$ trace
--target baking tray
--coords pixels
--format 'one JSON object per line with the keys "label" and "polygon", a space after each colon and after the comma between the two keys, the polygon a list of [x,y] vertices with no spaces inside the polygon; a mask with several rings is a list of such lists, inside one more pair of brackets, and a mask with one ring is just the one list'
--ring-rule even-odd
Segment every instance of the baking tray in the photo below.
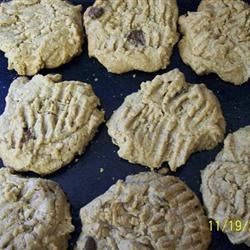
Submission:
{"label": "baking tray", "polygon": [[[91,84],[96,94],[101,100],[102,106],[106,112],[106,120],[110,117],[113,111],[120,106],[126,96],[138,90],[141,82],[153,79],[157,74],[161,74],[175,68],[179,68],[185,75],[188,82],[195,83],[205,83],[208,88],[211,89],[218,98],[221,104],[227,124],[227,133],[237,130],[239,128],[250,124],[250,86],[249,82],[239,87],[226,83],[219,79],[214,73],[207,76],[198,76],[187,66],[180,59],[177,48],[175,47],[170,66],[166,70],[162,70],[155,73],[146,73],[135,71],[119,75],[108,73],[106,69],[95,59],[90,59],[87,54],[87,41],[85,41],[83,53],[79,56],[75,58],[69,63],[53,70],[43,70],[39,73],[43,74],[52,73],[58,73],[62,74],[64,80],[79,80]],[[79,212],[80,208],[104,192],[119,179],[125,179],[126,175],[147,171],[144,167],[131,164],[126,161],[119,158],[117,154],[117,147],[113,145],[108,135],[106,126],[103,123],[94,139],[87,148],[86,152],[80,158],[52,175],[46,177],[59,183],[67,195],[71,205],[73,221],[76,229],[72,236],[69,249],[72,249],[78,237],[81,230],[81,224],[79,216]],[[200,187],[200,171],[205,168],[207,164],[214,160],[216,155],[222,147],[222,143],[213,150],[193,154],[184,166],[179,169],[175,175],[181,178],[198,196],[201,200]],[[16,72],[7,70],[7,60],[2,52],[0,55],[0,113],[4,112],[5,100],[10,84],[17,76]],[[228,240],[226,235],[220,232],[213,231],[211,249],[218,250],[239,250],[250,249],[244,245],[232,245]],[[200,1],[196,0],[178,0],[180,14],[184,14],[188,11],[195,11]],[[72,4],[83,4],[83,11],[95,1],[88,1],[72,0]],[[33,174],[25,174],[28,176],[36,176]],[[2,163],[0,160],[0,167]]]}

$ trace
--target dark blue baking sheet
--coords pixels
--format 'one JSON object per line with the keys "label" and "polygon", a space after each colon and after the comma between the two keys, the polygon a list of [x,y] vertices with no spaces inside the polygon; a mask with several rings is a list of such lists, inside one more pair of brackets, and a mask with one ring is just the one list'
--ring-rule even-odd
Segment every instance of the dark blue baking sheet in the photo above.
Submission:
{"label": "dark blue baking sheet", "polygon": [[[93,87],[97,95],[101,100],[102,106],[106,112],[106,119],[108,119],[112,113],[123,101],[124,97],[133,92],[137,91],[141,82],[147,80],[151,80],[157,75],[177,67],[185,74],[187,80],[192,83],[205,83],[209,89],[211,89],[220,101],[225,117],[227,124],[227,133],[237,130],[239,128],[250,124],[250,86],[249,82],[239,87],[226,83],[219,79],[214,73],[207,76],[198,76],[187,66],[180,59],[177,48],[175,47],[170,66],[165,70],[154,73],[133,72],[120,75],[115,75],[107,72],[105,68],[94,59],[90,59],[87,54],[87,41],[85,41],[84,50],[82,54],[74,59],[68,64],[52,70],[43,70],[39,73],[45,74],[50,73],[58,73],[62,74],[64,80],[78,80],[90,83]],[[79,235],[81,228],[79,213],[80,208],[105,191],[119,179],[124,179],[127,175],[147,171],[144,167],[130,164],[126,161],[119,158],[117,154],[117,147],[113,145],[107,133],[106,125],[102,125],[94,139],[87,149],[84,155],[80,157],[78,162],[74,162],[48,177],[46,177],[59,183],[67,195],[72,208],[73,222],[76,228],[72,236],[70,243],[70,249],[72,249]],[[214,150],[193,154],[186,164],[174,174],[186,182],[198,196],[201,200],[200,187],[200,171],[213,160],[223,145],[219,145]],[[2,52],[0,52],[0,113],[4,112],[5,100],[10,84],[17,76],[16,72],[7,70],[7,61]],[[244,245],[233,246],[223,233],[213,231],[213,237],[211,248],[217,250],[250,249]],[[199,0],[179,0],[178,3],[181,15],[189,11],[195,11],[199,3]],[[84,11],[93,1],[87,1],[74,0],[73,4],[83,4]],[[100,170],[101,168],[105,169],[101,174]],[[26,174],[29,176],[35,176],[32,174]]]}

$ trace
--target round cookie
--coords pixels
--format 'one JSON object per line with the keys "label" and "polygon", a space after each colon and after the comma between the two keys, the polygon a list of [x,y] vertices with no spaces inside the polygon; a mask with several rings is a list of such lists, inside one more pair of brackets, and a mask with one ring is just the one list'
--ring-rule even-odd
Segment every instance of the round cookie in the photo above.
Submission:
{"label": "round cookie", "polygon": [[177,27],[178,11],[176,0],[155,1],[115,0],[111,1],[101,0],[96,0],[93,6],[89,7],[84,14],[84,23],[88,39],[88,48],[89,56],[97,58],[101,64],[105,66],[109,72],[118,73],[127,72],[133,70],[139,70],[147,72],[152,72],[161,69],[165,69],[170,62],[173,47],[178,39]]}
{"label": "round cookie", "polygon": [[73,224],[72,226],[69,205],[65,196],[59,185],[52,181],[36,178],[26,178],[15,175],[9,170],[1,167],[0,172],[0,249],[32,250],[37,249],[43,249],[66,250],[68,246],[68,239],[70,238],[70,234],[74,229]]}
{"label": "round cookie", "polygon": [[250,126],[238,130],[234,134],[229,134],[225,140],[225,145],[223,149],[217,157],[215,162],[211,163],[202,173],[202,184],[201,189],[203,196],[204,203],[208,212],[208,217],[219,223],[220,229],[227,234],[230,241],[234,244],[239,244],[244,243],[250,246],[250,184]]}
{"label": "round cookie", "polygon": [[[75,250],[86,249],[110,249],[114,250],[141,249],[171,249],[180,250],[185,249],[200,250],[207,249],[210,242],[210,233],[208,225],[208,220],[198,199],[192,191],[178,178],[171,176],[162,176],[156,173],[150,172],[127,177],[125,181],[120,180],[105,193],[94,200],[81,209],[82,231]],[[86,245],[92,247],[87,248]]]}
{"label": "round cookie", "polygon": [[186,82],[183,74],[177,68],[163,75],[159,75],[150,82],[142,83],[139,91],[128,96],[120,107],[114,113],[107,124],[108,128],[108,132],[114,143],[120,147],[118,155],[132,163],[138,163],[142,165],[148,166],[152,169],[161,167],[162,164],[167,161],[172,171],[176,171],[176,169],[184,164],[190,155],[194,152],[211,149],[224,139],[225,121],[218,101],[214,94],[202,84],[190,84]]}
{"label": "round cookie", "polygon": [[180,30],[183,35],[182,39],[179,43],[179,52],[184,62],[192,67],[195,72],[200,75],[211,73],[215,73],[219,75],[219,77],[225,81],[238,85],[242,84],[248,80],[250,76],[250,21],[249,17],[250,13],[250,9],[249,4],[239,0],[202,0],[197,12],[192,12],[182,16],[179,19]]}
{"label": "round cookie", "polygon": [[83,26],[82,21],[81,6],[72,6],[69,2],[62,0],[13,0],[8,2],[4,2],[0,4],[0,48],[8,59],[8,69],[15,69],[19,75],[33,75],[43,68],[54,68],[66,63],[75,56],[81,53],[83,41]]}
{"label": "round cookie", "polygon": [[0,117],[0,157],[3,161],[5,166],[10,167],[18,171],[32,171],[42,175],[50,174],[65,165],[72,161],[75,156],[84,152],[85,148],[96,132],[98,127],[104,120],[104,112],[99,109],[100,101],[95,95],[90,85],[85,83],[74,81],[67,81],[61,82],[61,75],[36,75],[30,80],[25,77],[19,77],[11,84],[8,95],[6,99],[6,107],[4,112]]}

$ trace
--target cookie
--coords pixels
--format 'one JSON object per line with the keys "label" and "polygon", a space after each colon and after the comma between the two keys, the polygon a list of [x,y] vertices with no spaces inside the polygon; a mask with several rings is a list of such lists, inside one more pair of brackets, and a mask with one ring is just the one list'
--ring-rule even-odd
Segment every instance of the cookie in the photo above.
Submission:
{"label": "cookie", "polygon": [[68,241],[70,234],[74,229],[73,224],[72,226],[69,205],[65,196],[59,185],[52,181],[38,178],[25,178],[14,174],[9,170],[1,167],[0,172],[0,249],[14,249],[18,250],[51,249],[66,250],[68,245]]}
{"label": "cookie", "polygon": [[[163,176],[152,172],[150,173],[141,173],[137,175],[127,177],[125,181],[120,180],[105,193],[94,200],[81,209],[80,213],[82,222],[82,232],[77,243],[76,249],[110,249],[114,250],[118,249],[122,250],[133,249],[177,249],[175,250],[187,249],[206,250],[210,242],[210,233],[208,225],[208,220],[198,199],[192,191],[178,178],[171,176]],[[91,247],[87,248],[86,245]]]}
{"label": "cookie", "polygon": [[81,53],[83,41],[83,26],[82,21],[81,6],[72,6],[69,2],[62,0],[13,0],[8,2],[4,2],[0,4],[0,48],[8,59],[8,69],[15,69],[19,75],[35,75],[41,68],[55,68],[70,61],[75,56]]}
{"label": "cookie", "polygon": [[245,126],[247,127],[242,128],[235,132],[227,136],[224,142],[224,147],[218,155],[217,154],[216,160],[219,161],[228,161],[237,163],[238,162],[250,163],[250,126]]}
{"label": "cookie", "polygon": [[234,134],[229,134],[225,140],[224,148],[218,155],[215,162],[211,163],[202,173],[202,184],[201,189],[203,196],[204,203],[208,212],[209,218],[215,220],[220,229],[227,234],[230,241],[234,244],[239,244],[244,243],[249,246],[250,246],[250,184],[250,126],[238,130]]}
{"label": "cookie", "polygon": [[179,50],[182,60],[191,67],[199,75],[211,73],[215,73],[223,80],[238,85],[242,84],[248,80],[250,76],[250,21],[249,17],[250,13],[250,7],[246,2],[238,0],[202,0],[198,8],[197,12],[192,12],[182,16],[179,19],[180,30],[183,35],[182,39],[179,43]]}
{"label": "cookie", "polygon": [[44,175],[52,173],[72,161],[75,156],[83,153],[85,148],[96,132],[98,127],[104,120],[104,112],[98,109],[100,102],[93,92],[92,87],[88,84],[76,81],[66,81],[62,82],[61,75],[36,75],[30,80],[25,77],[19,77],[12,83],[6,100],[6,107],[4,112],[0,117],[0,157],[3,161],[5,166],[10,167],[18,171],[32,171],[39,174]]}
{"label": "cookie", "polygon": [[115,0],[111,1],[101,0],[96,0],[93,6],[89,7],[84,14],[84,23],[88,39],[88,50],[89,56],[97,58],[99,62],[105,66],[109,72],[116,73],[122,73],[134,70],[139,70],[147,72],[152,72],[161,69],[165,69],[170,62],[173,47],[178,39],[177,27],[178,11],[176,0],[155,1]]}
{"label": "cookie", "polygon": [[156,76],[151,82],[142,83],[139,91],[128,96],[120,107],[114,113],[107,124],[108,128],[108,132],[114,143],[120,147],[118,155],[132,163],[138,163],[150,167],[151,169],[158,168],[167,161],[172,171],[176,171],[178,167],[182,166],[193,152],[212,149],[224,139],[225,125],[225,121],[218,101],[214,94],[203,84],[190,84],[186,82],[183,74],[177,68],[165,74]]}

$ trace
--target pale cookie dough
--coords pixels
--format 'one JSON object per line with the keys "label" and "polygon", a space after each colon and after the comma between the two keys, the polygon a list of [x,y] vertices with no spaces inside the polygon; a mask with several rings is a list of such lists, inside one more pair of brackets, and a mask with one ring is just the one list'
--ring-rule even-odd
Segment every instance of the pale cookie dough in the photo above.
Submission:
{"label": "pale cookie dough", "polygon": [[36,178],[25,178],[14,174],[9,170],[1,167],[0,172],[0,249],[5,250],[15,249],[16,250],[66,250],[68,246],[68,240],[70,237],[70,233],[74,231],[74,227],[71,222],[71,218],[69,205],[65,196],[59,185],[52,181]]}
{"label": "pale cookie dough", "polygon": [[82,21],[81,6],[72,6],[69,2],[61,0],[13,0],[8,2],[4,2],[0,4],[0,48],[8,59],[8,69],[15,69],[19,75],[33,75],[43,68],[54,68],[66,63],[71,60],[73,56],[80,54],[82,50],[83,38],[83,26]]}
{"label": "pale cookie dough", "polygon": [[192,12],[182,16],[179,18],[180,30],[183,35],[183,37],[179,44],[179,48],[180,54],[184,62],[192,67],[195,72],[200,75],[211,73],[217,73],[222,80],[239,85],[249,80],[250,74],[250,9],[249,4],[239,0],[202,0],[197,12]]}
{"label": "pale cookie dough", "polygon": [[163,75],[159,75],[150,82],[142,83],[139,91],[128,96],[120,107],[114,113],[107,124],[108,128],[108,132],[114,143],[120,147],[118,155],[132,163],[138,163],[152,168],[159,168],[163,163],[167,161],[172,171],[176,171],[178,167],[182,166],[193,152],[212,149],[220,142],[224,140],[225,125],[225,121],[218,101],[214,94],[203,84],[190,84],[186,82],[183,74],[177,68]]}
{"label": "pale cookie dough", "polygon": [[227,234],[230,241],[234,244],[239,244],[244,243],[250,247],[250,125],[237,131],[227,136],[223,150],[218,155],[215,162],[211,163],[202,173],[202,184],[201,189],[203,196],[204,203],[208,212],[209,218],[214,219],[220,226],[221,230]]}
{"label": "pale cookie dough", "polygon": [[[153,249],[158,250],[164,249],[187,250],[203,250],[207,249],[210,242],[210,233],[208,225],[208,220],[198,199],[192,191],[178,178],[171,176],[163,176],[152,172],[150,173],[141,173],[137,175],[127,177],[125,181],[120,180],[105,193],[94,200],[81,209],[80,214],[82,222],[82,232],[76,247],[77,250],[84,249],[99,250],[103,249],[112,250],[136,250],[140,249],[145,250]],[[86,245],[93,247],[86,249]]]}
{"label": "pale cookie dough", "polygon": [[147,72],[152,72],[161,69],[165,69],[170,62],[173,47],[178,39],[177,27],[178,11],[176,0],[152,1],[122,0],[115,0],[111,1],[101,0],[96,0],[93,6],[89,7],[84,14],[84,22],[88,39],[88,49],[90,57],[95,57],[106,67],[108,71],[115,73],[121,73],[133,70],[139,70]]}
{"label": "pale cookie dough", "polygon": [[19,77],[12,83],[6,101],[6,107],[4,112],[0,118],[0,157],[3,161],[5,166],[10,167],[18,171],[32,171],[42,175],[50,174],[73,160],[74,156],[82,154],[90,141],[96,132],[98,127],[104,120],[104,112],[99,109],[100,101],[95,95],[90,85],[85,83],[74,81],[67,81],[61,82],[61,75],[36,75],[30,80],[25,77]]}

